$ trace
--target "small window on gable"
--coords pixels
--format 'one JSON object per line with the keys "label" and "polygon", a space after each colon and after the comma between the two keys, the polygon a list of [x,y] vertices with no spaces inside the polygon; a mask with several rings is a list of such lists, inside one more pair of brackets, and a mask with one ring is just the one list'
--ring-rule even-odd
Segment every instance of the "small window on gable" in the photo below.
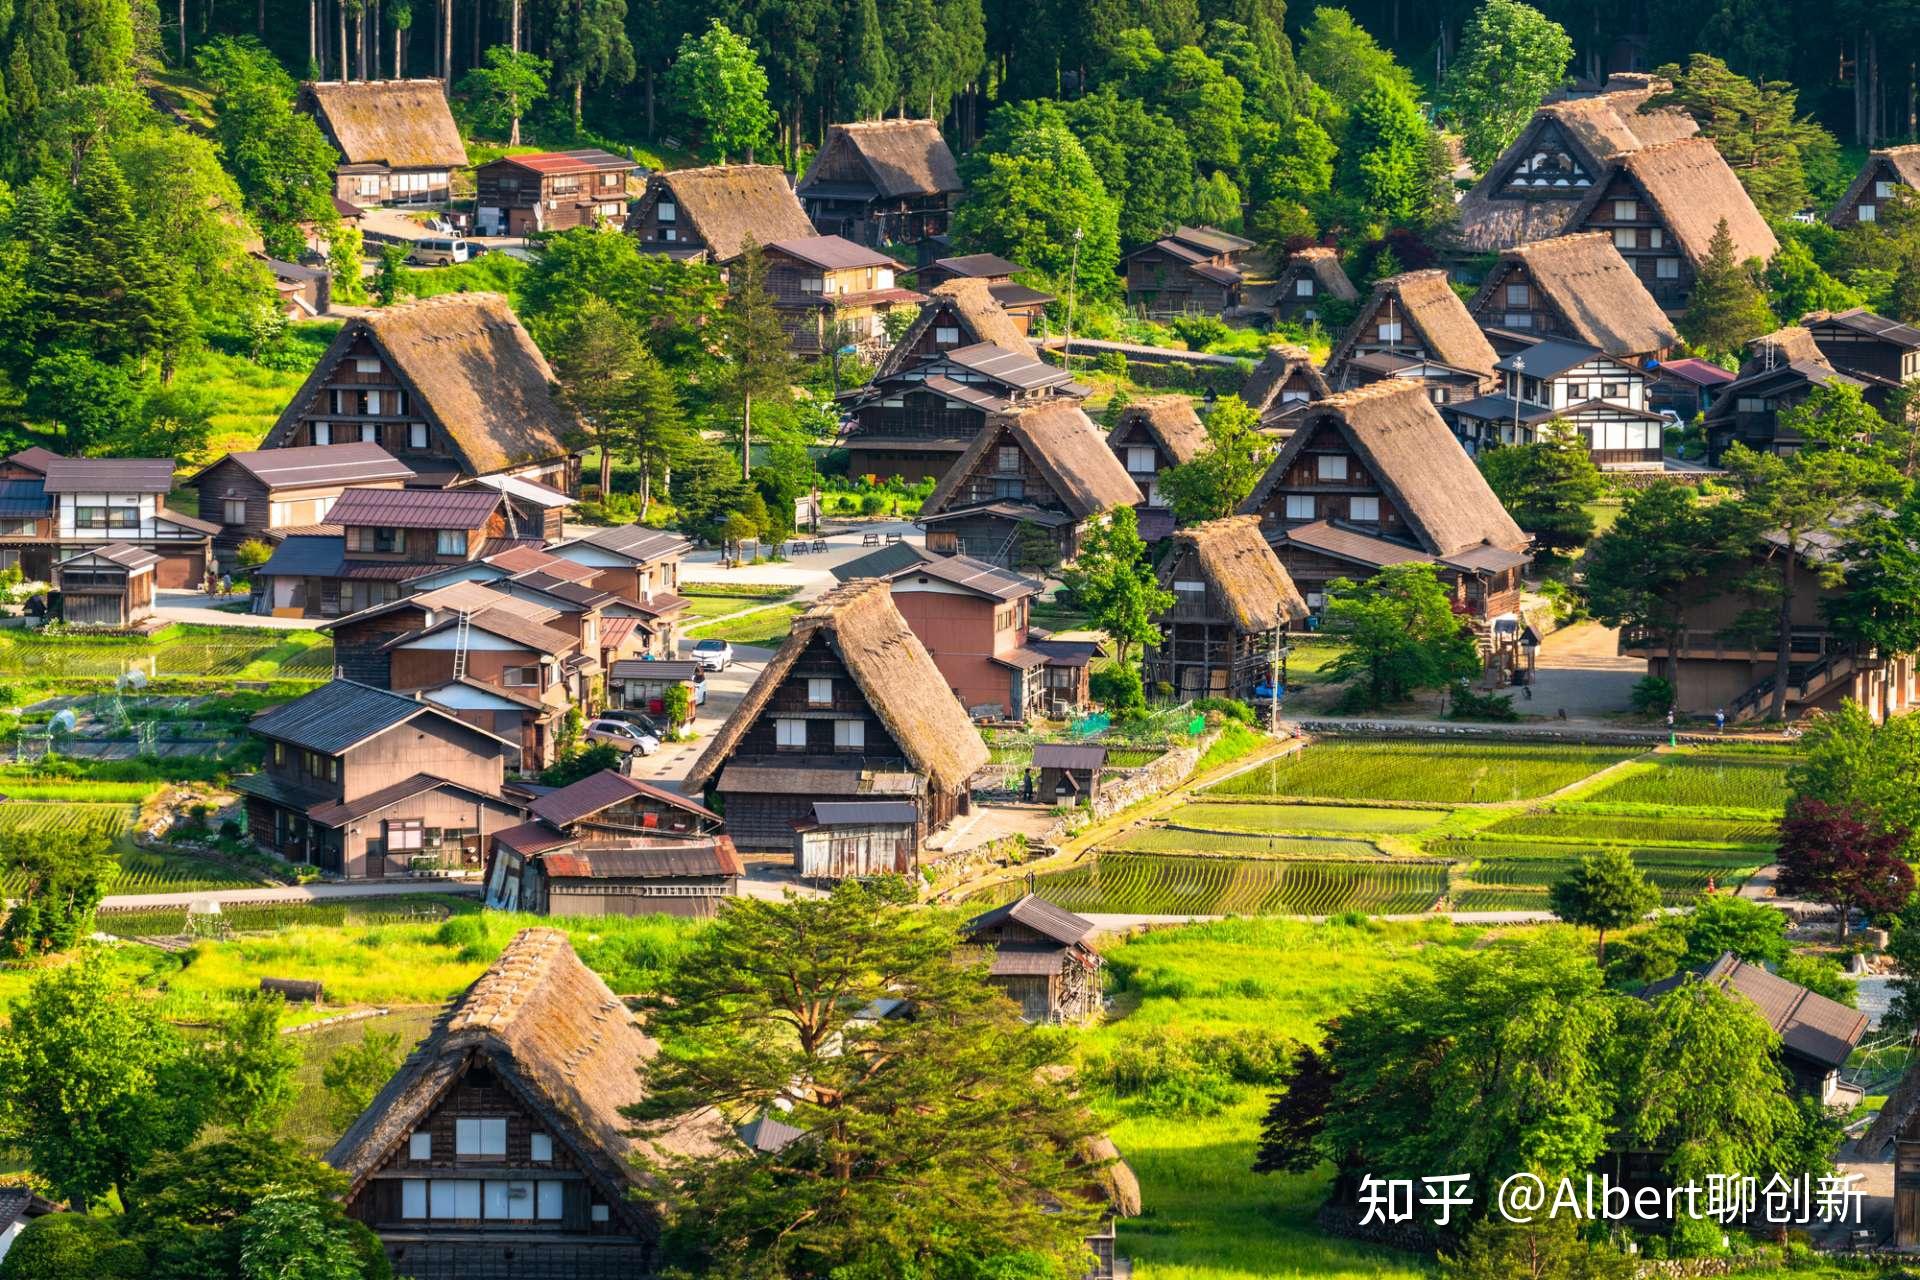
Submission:
{"label": "small window on gable", "polygon": [[428,1180],[416,1178],[402,1180],[401,1186],[402,1197],[401,1216],[410,1219],[425,1219],[428,1215]]}
{"label": "small window on gable", "polygon": [[551,1162],[553,1158],[553,1145],[551,1136],[543,1133],[535,1133],[530,1136],[530,1159],[536,1162]]}
{"label": "small window on gable", "polygon": [[599,1203],[591,1204],[590,1215],[591,1222],[604,1223],[610,1220],[610,1210],[608,1205]]}
{"label": "small window on gable", "polygon": [[1380,513],[1378,497],[1356,497],[1349,498],[1348,517],[1350,521],[1358,523],[1378,523]]}
{"label": "small window on gable", "polygon": [[958,328],[954,326],[935,326],[935,340],[938,345],[957,345],[960,340],[960,334]]}
{"label": "small window on gable", "polygon": [[430,1160],[432,1156],[432,1136],[430,1131],[414,1131],[409,1138],[409,1158],[413,1160]]}
{"label": "small window on gable", "polygon": [[835,750],[851,751],[864,749],[864,720],[834,720]]}
{"label": "small window on gable", "polygon": [[1677,279],[1680,274],[1678,258],[1670,257],[1663,257],[1656,260],[1656,277],[1662,279]]}
{"label": "small window on gable", "polygon": [[379,374],[383,369],[381,363],[377,357],[360,356],[355,358],[355,369],[357,373],[368,374]]}
{"label": "small window on gable", "polygon": [[1342,454],[1321,454],[1316,456],[1316,476],[1320,481],[1343,481],[1348,478],[1347,457]]}
{"label": "small window on gable", "polygon": [[502,1117],[457,1117],[455,1123],[455,1155],[465,1157],[504,1157],[506,1153],[506,1119]]}
{"label": "small window on gable", "polygon": [[833,680],[829,678],[810,678],[807,683],[808,703],[816,706],[831,705],[833,698]]}
{"label": "small window on gable", "polygon": [[998,447],[997,454],[997,470],[1004,472],[1017,472],[1021,470],[1022,462],[1022,452],[1018,446],[1007,445]]}
{"label": "small window on gable", "polygon": [[1614,200],[1613,205],[1613,218],[1618,221],[1636,221],[1638,217],[1637,201],[1628,199],[1629,200]]}
{"label": "small window on gable", "polygon": [[1884,200],[1892,197],[1893,193],[1894,183],[1884,180],[1875,182],[1875,194],[1876,198]]}
{"label": "small window on gable", "polygon": [[1315,280],[1311,277],[1303,276],[1295,280],[1295,296],[1300,297],[1313,297],[1315,290]]}
{"label": "small window on gable", "polygon": [[1286,518],[1290,520],[1313,520],[1316,515],[1315,499],[1310,495],[1287,495],[1285,509]]}
{"label": "small window on gable", "polygon": [[1155,450],[1150,446],[1128,446],[1126,465],[1129,471],[1135,473],[1151,473],[1157,470]]}
{"label": "small window on gable", "polygon": [[775,719],[776,747],[782,750],[804,750],[807,744],[806,721],[799,719]]}
{"label": "small window on gable", "polygon": [[1385,342],[1398,342],[1402,340],[1403,334],[1403,327],[1401,323],[1396,321],[1383,321],[1378,324],[1377,329],[1378,340]]}
{"label": "small window on gable", "polygon": [[1864,204],[1858,207],[1858,221],[1871,223],[1876,221],[1877,210],[1875,206],[1870,204]]}
{"label": "small window on gable", "polygon": [[1173,585],[1176,593],[1182,595],[1205,595],[1205,582],[1196,580],[1176,580]]}
{"label": "small window on gable", "polygon": [[1505,285],[1505,293],[1506,305],[1513,307],[1525,307],[1529,305],[1529,286],[1523,283]]}
{"label": "small window on gable", "polygon": [[1633,249],[1638,247],[1638,232],[1633,228],[1615,228],[1613,232],[1614,245],[1618,249]]}
{"label": "small window on gable", "polygon": [[424,423],[411,423],[409,427],[409,448],[417,450],[423,450],[429,447],[429,432],[428,425]]}

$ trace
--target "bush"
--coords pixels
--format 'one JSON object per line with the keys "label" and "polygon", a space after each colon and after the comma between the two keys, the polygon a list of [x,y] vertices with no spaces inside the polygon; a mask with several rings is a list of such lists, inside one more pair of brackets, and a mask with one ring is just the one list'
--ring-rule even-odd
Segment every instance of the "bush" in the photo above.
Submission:
{"label": "bush", "polygon": [[1521,717],[1515,709],[1511,695],[1479,694],[1466,686],[1454,689],[1446,718],[1453,720],[1509,723],[1518,721]]}
{"label": "bush", "polygon": [[1224,340],[1230,333],[1229,326],[1217,316],[1208,315],[1176,316],[1168,326],[1191,350],[1202,351],[1213,343]]}
{"label": "bush", "polygon": [[272,557],[272,547],[266,542],[259,539],[248,539],[239,544],[235,552],[236,567],[243,572],[249,571],[265,563]]}
{"label": "bush", "polygon": [[1223,718],[1236,721],[1251,726],[1256,724],[1255,712],[1249,705],[1236,699],[1217,697],[1205,697],[1191,701],[1192,708],[1196,711],[1204,713],[1216,713]]}
{"label": "bush", "polygon": [[1637,714],[1648,716],[1659,716],[1675,705],[1675,690],[1671,682],[1661,677],[1649,675],[1642,678],[1633,685],[1630,694],[1630,705]]}
{"label": "bush", "polygon": [[147,1262],[144,1252],[136,1245],[120,1237],[109,1220],[73,1213],[49,1214],[31,1221],[15,1240],[0,1266],[0,1280],[138,1280],[146,1274]]}
{"label": "bush", "polygon": [[864,515],[873,516],[884,514],[891,504],[889,499],[886,495],[879,493],[870,493],[861,498],[861,510]]}
{"label": "bush", "polygon": [[1129,364],[1125,353],[1116,351],[1104,351],[1095,356],[1094,367],[1097,372],[1118,378],[1126,378],[1129,374]]}
{"label": "bush", "polygon": [[1145,699],[1143,681],[1139,670],[1131,666],[1111,666],[1092,674],[1089,684],[1092,697],[1115,714],[1145,710]]}
{"label": "bush", "polygon": [[1293,1042],[1263,1028],[1231,1032],[1189,1036],[1170,1035],[1154,1039],[1123,1043],[1108,1053],[1096,1055],[1088,1062],[1087,1078],[1103,1086],[1138,1112],[1156,1116],[1215,1116],[1237,1100],[1242,1087],[1272,1087],[1284,1078],[1298,1048]]}

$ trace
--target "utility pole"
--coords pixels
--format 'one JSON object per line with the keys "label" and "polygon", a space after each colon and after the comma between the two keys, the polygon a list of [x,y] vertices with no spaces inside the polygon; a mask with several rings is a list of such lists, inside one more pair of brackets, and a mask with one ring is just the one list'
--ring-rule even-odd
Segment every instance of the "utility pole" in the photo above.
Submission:
{"label": "utility pole", "polygon": [[1516,445],[1520,444],[1520,400],[1525,364],[1524,356],[1515,356],[1513,362],[1514,379],[1513,384],[1514,417],[1513,432],[1510,443]]}
{"label": "utility pole", "polygon": [[1063,351],[1063,367],[1072,372],[1072,356],[1071,347],[1074,315],[1077,298],[1077,261],[1079,248],[1084,236],[1084,228],[1076,226],[1072,235],[1072,247],[1070,265],[1069,303],[1067,313],[1065,340]]}

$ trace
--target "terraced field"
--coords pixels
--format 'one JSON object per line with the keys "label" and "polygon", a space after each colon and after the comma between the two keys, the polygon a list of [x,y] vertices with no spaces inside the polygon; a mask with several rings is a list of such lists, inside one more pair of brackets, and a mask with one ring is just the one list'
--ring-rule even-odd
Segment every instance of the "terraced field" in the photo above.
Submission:
{"label": "terraced field", "polygon": [[1667,757],[1637,765],[1613,783],[1582,799],[1595,804],[1624,804],[1747,810],[1772,815],[1780,813],[1788,797],[1785,775],[1791,758],[1772,756],[1700,754]]}
{"label": "terraced field", "polygon": [[1436,824],[1445,814],[1429,809],[1406,809],[1276,803],[1238,803],[1233,800],[1199,796],[1197,803],[1189,804],[1168,815],[1168,824],[1197,829],[1299,833],[1333,832],[1370,834],[1391,834],[1415,832]]}
{"label": "terraced field", "polygon": [[0,636],[0,678],[116,677],[134,664],[156,677],[216,677],[328,679],[333,667],[332,645],[315,633],[205,627],[180,627],[176,634],[157,643],[119,639],[79,639],[69,636],[44,639],[28,633]]}
{"label": "terraced field", "polygon": [[1565,787],[1638,753],[1630,749],[1572,746],[1417,740],[1319,742],[1296,754],[1227,779],[1207,789],[1209,796],[1258,797],[1264,796],[1423,802],[1439,804],[1486,803],[1534,799]]}
{"label": "terraced field", "polygon": [[[1547,845],[1526,845],[1515,842],[1455,842],[1444,852],[1462,860],[1455,864],[1450,907],[1460,911],[1513,910],[1548,910],[1548,888],[1578,867],[1579,856]],[[1765,862],[1765,855],[1734,851],[1719,856],[1697,849],[1636,848],[1629,852],[1646,879],[1661,891],[1663,906],[1682,906],[1710,887],[1724,891],[1739,885]]]}
{"label": "terraced field", "polygon": [[[1422,861],[1356,863],[1301,860],[1259,860],[1110,853],[1065,870],[1038,877],[1035,891],[1061,906],[1079,912],[1139,914],[1334,914],[1353,910],[1376,914],[1418,913],[1432,908],[1446,888],[1446,866]],[[1024,885],[1004,885],[968,903],[991,906],[1024,892]]]}
{"label": "terraced field", "polygon": [[1505,838],[1546,838],[1610,844],[1638,841],[1671,841],[1712,844],[1770,846],[1775,838],[1775,823],[1758,819],[1734,819],[1692,815],[1650,816],[1579,812],[1550,812],[1516,815],[1484,828],[1486,836]]}
{"label": "terraced field", "polygon": [[[259,881],[236,873],[221,865],[187,857],[156,853],[134,847],[130,842],[122,842],[118,852],[119,872],[106,888],[108,893],[192,892],[259,885]],[[17,832],[49,833],[77,838],[100,836],[116,840],[131,829],[134,813],[129,805],[105,803],[33,803],[14,800],[0,806],[0,837]],[[0,866],[0,896],[18,896],[24,889],[24,876],[17,867]]]}
{"label": "terraced field", "polygon": [[1331,860],[1384,857],[1384,851],[1371,841],[1356,837],[1336,838],[1245,832],[1200,831],[1174,826],[1140,826],[1128,832],[1108,847],[1131,852],[1163,852],[1275,858],[1326,858]]}

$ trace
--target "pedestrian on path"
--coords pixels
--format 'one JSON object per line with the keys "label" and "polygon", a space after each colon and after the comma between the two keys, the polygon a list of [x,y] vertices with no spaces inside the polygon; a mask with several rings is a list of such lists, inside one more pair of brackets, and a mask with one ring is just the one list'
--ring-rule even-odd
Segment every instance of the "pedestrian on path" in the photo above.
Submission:
{"label": "pedestrian on path", "polygon": [[1716,710],[1715,717],[1716,729],[1720,734],[1724,734],[1726,719],[1726,714],[1724,708],[1720,708]]}

